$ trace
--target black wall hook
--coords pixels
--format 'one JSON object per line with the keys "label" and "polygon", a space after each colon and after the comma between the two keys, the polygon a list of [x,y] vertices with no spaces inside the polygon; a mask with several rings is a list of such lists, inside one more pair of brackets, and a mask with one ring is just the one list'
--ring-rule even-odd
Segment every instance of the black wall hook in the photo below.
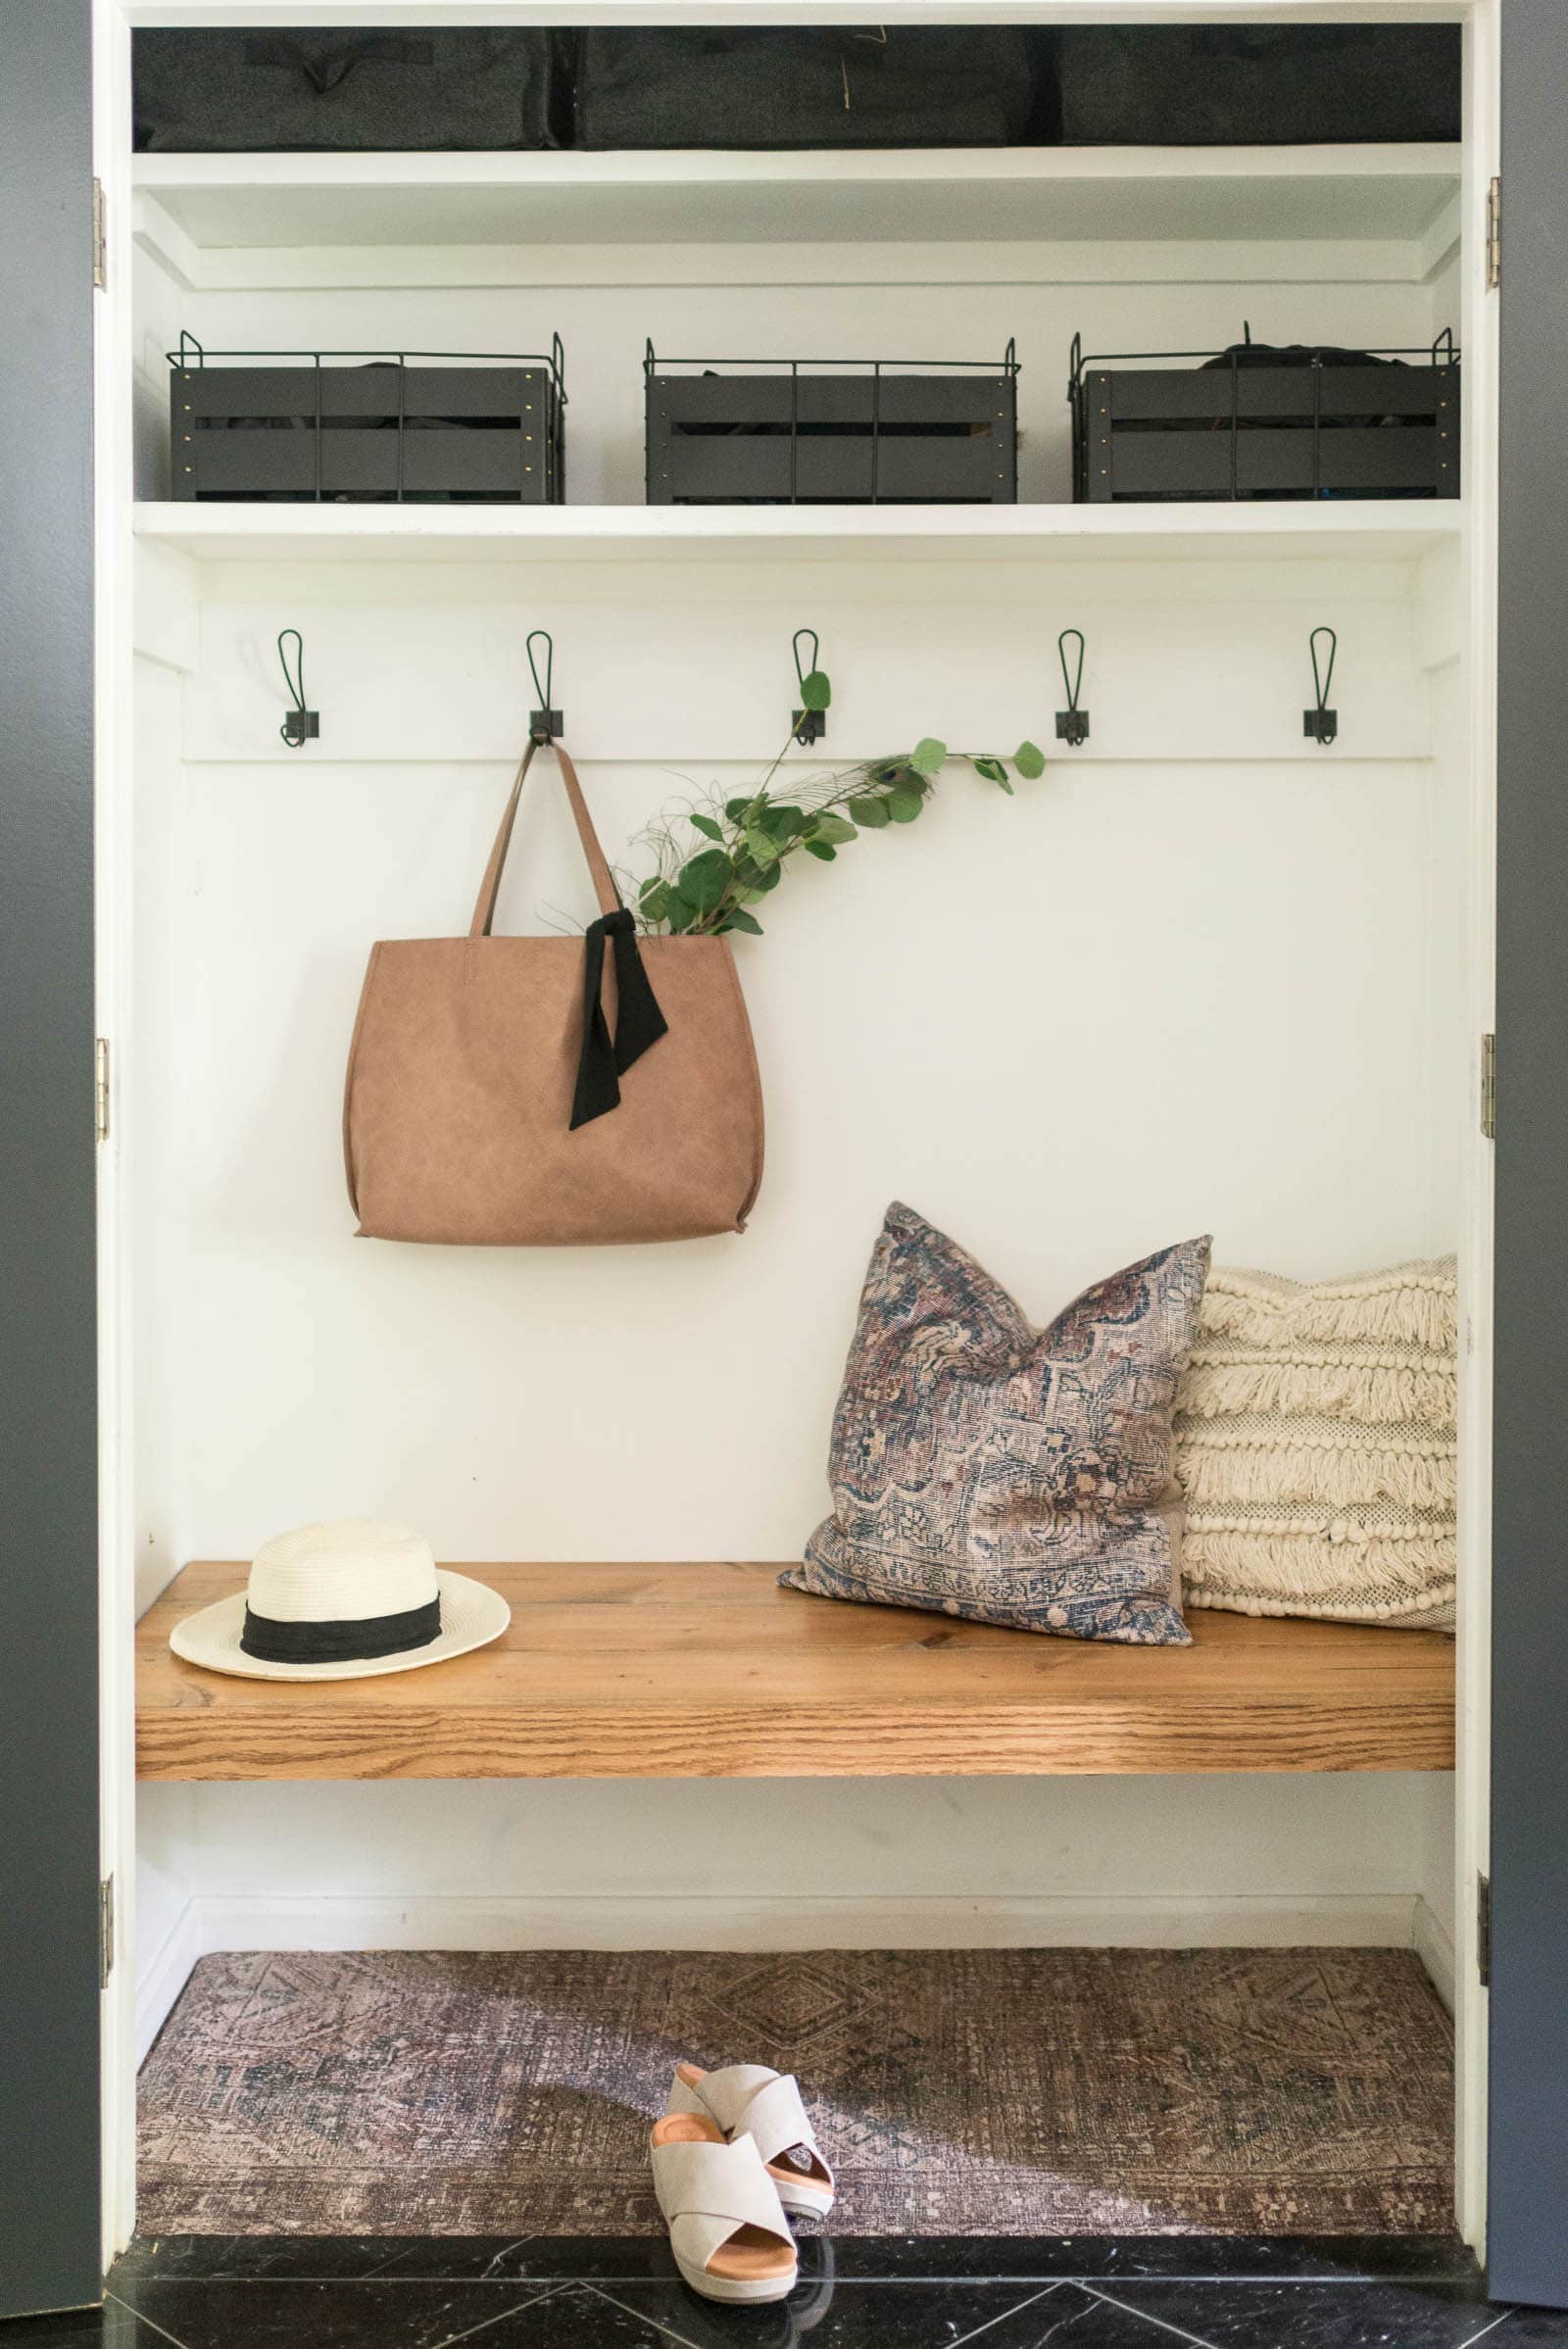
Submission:
{"label": "black wall hook", "polygon": [[[831,700],[830,682],[818,666],[819,638],[815,629],[802,628],[795,632],[792,645],[802,705],[792,711],[793,740],[804,747],[823,738],[826,726],[826,711]],[[802,663],[801,641],[808,636],[810,642],[809,663]]]}
{"label": "black wall hook", "polygon": [[[1072,747],[1079,747],[1088,739],[1090,732],[1090,714],[1079,707],[1078,697],[1082,684],[1084,658],[1084,638],[1081,631],[1071,628],[1062,631],[1058,638],[1058,653],[1068,707],[1055,714],[1055,736]],[[1076,639],[1077,655],[1075,669],[1070,676],[1065,647],[1069,638]]]}
{"label": "black wall hook", "polygon": [[[319,737],[319,718],[318,712],[307,708],[303,684],[303,642],[299,629],[289,628],[280,632],[277,641],[277,651],[285,682],[295,706],[286,714],[279,728],[280,738],[291,748],[302,748],[306,741]],[[295,646],[294,672],[291,676],[285,642],[291,636]]]}
{"label": "black wall hook", "polygon": [[[525,649],[535,691],[542,705],[529,711],[529,737],[536,743],[546,744],[560,736],[564,730],[563,712],[552,704],[554,640],[547,631],[539,629],[530,632],[525,641]],[[542,686],[532,648],[537,636],[545,646],[546,668]]]}
{"label": "black wall hook", "polygon": [[[1316,708],[1303,711],[1303,734],[1325,748],[1336,740],[1338,727],[1337,711],[1327,706],[1337,650],[1337,634],[1327,625],[1312,629],[1309,639],[1316,702]],[[1320,671],[1318,641],[1319,636],[1328,638],[1328,655],[1326,667]]]}

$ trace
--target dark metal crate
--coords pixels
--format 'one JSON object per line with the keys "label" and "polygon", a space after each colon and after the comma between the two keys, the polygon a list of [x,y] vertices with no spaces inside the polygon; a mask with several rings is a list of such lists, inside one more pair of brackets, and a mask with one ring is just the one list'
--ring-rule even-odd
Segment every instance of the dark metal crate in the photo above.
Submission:
{"label": "dark metal crate", "polygon": [[1074,495],[1076,502],[1237,501],[1458,497],[1460,484],[1460,365],[1450,336],[1446,334],[1413,365],[1344,365],[1315,357],[1259,366],[1205,353],[1113,354],[1114,360],[1226,358],[1230,364],[1177,367],[1109,366],[1103,358],[1085,359],[1075,336],[1069,390],[1073,420]]}
{"label": "dark metal crate", "polygon": [[172,493],[176,500],[283,502],[556,504],[564,499],[564,353],[558,336],[548,357],[413,353],[208,353],[184,334],[177,352],[171,352]]}
{"label": "dark metal crate", "polygon": [[[959,363],[940,373],[903,371],[911,362],[740,363],[784,371],[677,373],[670,368],[705,368],[703,361],[659,361],[649,343],[645,360],[647,457],[646,493],[648,504],[960,504],[1016,502],[1016,359],[1010,341],[1002,364]],[[846,369],[831,373],[806,370],[827,367]]]}

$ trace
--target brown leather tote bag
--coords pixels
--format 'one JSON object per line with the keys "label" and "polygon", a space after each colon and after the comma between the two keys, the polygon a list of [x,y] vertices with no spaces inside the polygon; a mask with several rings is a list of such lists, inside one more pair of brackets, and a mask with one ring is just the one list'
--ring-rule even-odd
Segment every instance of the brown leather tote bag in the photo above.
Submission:
{"label": "brown leather tote bag", "polygon": [[462,1246],[560,1246],[668,1241],[742,1229],[761,1179],[763,1111],[752,1035],[727,937],[638,938],[606,862],[569,757],[553,744],[602,912],[583,937],[491,937],[495,901],[523,784],[539,745],[530,741],[502,818],[466,938],[379,942],[371,950],[347,1069],[344,1127],[347,1181],[361,1236]]}

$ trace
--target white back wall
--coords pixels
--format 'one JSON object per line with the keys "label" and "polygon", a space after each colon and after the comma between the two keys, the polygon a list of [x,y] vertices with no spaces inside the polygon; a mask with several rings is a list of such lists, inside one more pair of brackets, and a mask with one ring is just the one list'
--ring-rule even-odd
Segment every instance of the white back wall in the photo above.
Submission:
{"label": "white back wall", "polygon": [[[756,611],[695,578],[650,627],[652,662],[622,598],[449,612],[311,606],[305,592],[205,611],[201,673],[187,692],[185,768],[148,783],[175,799],[146,914],[178,959],[175,1132],[158,1201],[175,1225],[186,1524],[153,1547],[240,1554],[285,1522],[362,1509],[413,1518],[449,1557],[792,1555],[822,1505],[825,1435],[866,1254],[887,1200],[904,1196],[973,1248],[1043,1320],[1087,1281],[1171,1240],[1212,1230],[1220,1256],[1313,1276],[1448,1244],[1453,1207],[1435,1192],[1432,883],[1436,819],[1407,608],[1363,596],[1351,571],[1329,602],[1199,606],[1190,572],[1166,601],[1153,564],[1093,612],[1012,566],[950,614],[940,571],[895,641],[858,643],[855,602],[900,588],[875,566]],[[1039,613],[1053,604],[1085,619],[1097,728],[1188,737],[1189,759],[1062,755],[1011,799],[955,768],[926,815],[787,879],[762,910],[767,936],[738,946],[769,1103],[768,1174],[748,1235],[668,1248],[526,1253],[426,1249],[353,1240],[340,1160],[341,1075],[367,952],[375,937],[464,930],[531,695],[516,656],[525,617],[558,618],[557,699],[622,756],[587,759],[584,778],[612,857],[637,870],[632,835],[662,801],[690,791],[682,772],[624,757],[642,722],[670,755],[735,694],[728,645],[751,629],[750,692],[788,724],[788,617],[811,611],[844,689],[826,748],[866,754],[943,727],[987,749],[1049,730],[1054,703]],[[516,840],[501,918],[512,927],[568,926],[593,910],[558,783],[541,761]],[[1306,619],[1333,608],[1348,656],[1335,685],[1345,738],[1330,754],[1300,740]],[[273,637],[299,619],[323,741],[297,755],[277,746]],[[1205,680],[1186,693],[1160,640],[1162,614]],[[752,768],[693,759],[684,774],[734,789]],[[1296,729],[1290,758],[1248,757],[1249,718],[1269,748]],[[976,633],[995,641],[969,670],[961,648]],[[761,726],[738,710],[734,732],[761,749]],[[1403,755],[1356,759],[1358,736]],[[400,724],[417,757],[390,761]],[[1232,756],[1196,755],[1208,733]]]}

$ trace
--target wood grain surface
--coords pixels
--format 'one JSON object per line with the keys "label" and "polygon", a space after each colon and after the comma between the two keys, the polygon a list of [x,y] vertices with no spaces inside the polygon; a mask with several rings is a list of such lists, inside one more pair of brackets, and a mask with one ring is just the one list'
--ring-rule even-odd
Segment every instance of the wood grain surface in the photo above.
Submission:
{"label": "wood grain surface", "polygon": [[1446,1635],[1193,1612],[1191,1648],[1122,1647],[1012,1632],[899,1609],[846,1604],[779,1589],[771,1563],[475,1565],[459,1567],[504,1592],[514,1609],[510,1631],[493,1645],[427,1668],[338,1683],[287,1684],[215,1674],[174,1658],[167,1639],[176,1618],[243,1586],[243,1565],[201,1561],[184,1569],[137,1630],[137,1775],[162,1780],[618,1777],[1032,1775],[1175,1772],[1450,1770],[1453,1766],[1453,1643]]}

